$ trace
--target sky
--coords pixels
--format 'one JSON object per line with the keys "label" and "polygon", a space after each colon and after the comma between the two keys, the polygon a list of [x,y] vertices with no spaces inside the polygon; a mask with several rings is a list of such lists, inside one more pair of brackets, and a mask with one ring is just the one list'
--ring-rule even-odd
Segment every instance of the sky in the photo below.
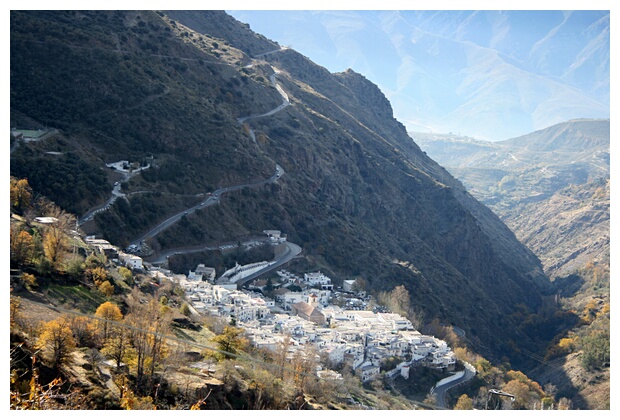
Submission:
{"label": "sky", "polygon": [[323,11],[309,10],[226,10],[234,17],[249,24],[253,30],[285,46],[291,47],[332,72],[340,72],[350,68],[377,84],[390,101],[396,118],[411,131],[454,133],[492,141],[502,140],[524,134],[575,118],[609,118],[609,11],[599,11],[441,11],[383,10],[376,11],[332,10]]}

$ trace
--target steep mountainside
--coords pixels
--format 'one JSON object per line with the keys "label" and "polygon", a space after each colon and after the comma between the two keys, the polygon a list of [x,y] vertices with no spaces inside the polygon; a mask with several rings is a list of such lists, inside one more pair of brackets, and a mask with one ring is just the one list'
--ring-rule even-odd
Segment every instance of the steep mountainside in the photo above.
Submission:
{"label": "steep mountainside", "polygon": [[551,278],[567,276],[590,262],[600,263],[609,266],[610,239],[610,185],[609,178],[605,179],[600,178],[587,183],[563,188],[544,201],[524,206],[508,220],[514,231],[522,241],[539,255],[547,273]]}
{"label": "steep mountainside", "polygon": [[[34,188],[79,214],[105,201],[103,194],[87,196],[78,202],[67,199],[63,163],[67,161],[82,164],[82,171],[106,175],[111,189],[118,176],[104,164],[120,160],[151,163],[149,167],[122,184],[123,197],[82,227],[90,233],[99,233],[122,246],[164,219],[204,200],[206,191],[269,179],[278,163],[286,172],[278,181],[223,194],[219,205],[197,210],[155,238],[150,245],[156,249],[230,241],[277,228],[304,249],[303,267],[323,270],[338,280],[355,276],[365,277],[372,293],[402,284],[409,290],[413,307],[427,316],[464,328],[471,343],[492,358],[515,355],[515,344],[535,351],[544,344],[540,336],[532,337],[513,315],[514,311],[536,311],[549,284],[538,260],[495,215],[466,192],[463,186],[419,149],[393,115],[389,102],[375,85],[354,71],[332,74],[291,49],[274,50],[274,44],[222,12],[171,12],[172,19],[161,12],[90,12],[30,11],[11,13],[11,126],[21,128],[55,127],[61,131],[56,136],[36,142],[21,143],[11,155],[11,175],[28,178]],[[239,122],[238,118],[265,114],[282,104],[282,95],[274,85],[275,79],[291,104],[270,115]]]}
{"label": "steep mountainside", "polygon": [[539,256],[548,275],[552,277],[567,275],[591,260],[605,263],[609,257],[609,215],[610,120],[572,120],[518,138],[492,143],[457,137],[412,133],[412,137],[434,158],[465,184],[476,197],[491,207],[515,233],[519,239]]}
{"label": "steep mountainside", "polygon": [[[585,369],[583,360],[592,360],[592,354],[609,357],[610,251],[610,185],[609,170],[610,120],[575,120],[554,126],[528,135],[498,143],[489,143],[452,136],[412,134],[425,150],[468,186],[472,193],[490,206],[512,229],[520,240],[539,256],[547,275],[552,279],[563,308],[581,316],[580,322],[551,341],[545,356],[546,362],[527,374],[542,384],[551,382],[557,390],[557,396],[570,398],[575,409],[609,409],[610,375],[609,363]],[[561,348],[565,342],[580,344]]]}

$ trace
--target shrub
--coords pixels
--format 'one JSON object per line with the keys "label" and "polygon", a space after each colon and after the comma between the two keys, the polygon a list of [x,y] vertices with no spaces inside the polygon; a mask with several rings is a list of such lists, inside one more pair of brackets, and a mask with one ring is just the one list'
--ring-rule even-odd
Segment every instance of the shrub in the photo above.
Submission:
{"label": "shrub", "polygon": [[112,296],[114,293],[114,287],[110,282],[106,280],[100,284],[98,288],[100,292],[104,294],[106,296]]}
{"label": "shrub", "polygon": [[23,273],[20,278],[28,287],[36,287],[37,285],[36,277],[32,274],[27,273]]}
{"label": "shrub", "polygon": [[580,357],[580,361],[583,367],[588,370],[600,369],[610,365],[610,337],[609,333],[605,331],[597,332],[582,339],[582,348],[583,352]]}
{"label": "shrub", "polygon": [[191,315],[191,311],[189,305],[185,302],[182,303],[180,310],[181,314],[188,317]]}

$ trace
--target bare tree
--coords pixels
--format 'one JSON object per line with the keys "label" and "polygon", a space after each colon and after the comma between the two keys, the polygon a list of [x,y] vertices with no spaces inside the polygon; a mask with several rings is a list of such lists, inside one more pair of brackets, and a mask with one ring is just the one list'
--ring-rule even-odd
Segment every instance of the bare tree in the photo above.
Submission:
{"label": "bare tree", "polygon": [[171,315],[170,311],[161,311],[159,302],[156,296],[151,296],[141,297],[137,288],[134,289],[128,300],[129,310],[126,320],[128,324],[132,327],[131,340],[136,353],[136,374],[138,383],[143,383],[147,373],[152,378],[156,367],[163,359],[165,352],[165,345],[163,336],[169,333],[171,319]]}

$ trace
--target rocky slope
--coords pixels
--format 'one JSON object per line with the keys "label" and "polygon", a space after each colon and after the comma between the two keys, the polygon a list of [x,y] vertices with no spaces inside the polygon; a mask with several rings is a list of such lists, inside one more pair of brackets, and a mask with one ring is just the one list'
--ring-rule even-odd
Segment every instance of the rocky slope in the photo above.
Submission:
{"label": "rocky slope", "polygon": [[[541,384],[552,383],[557,390],[557,397],[569,397],[575,409],[609,409],[609,365],[586,370],[580,362],[586,351],[581,344],[589,341],[597,328],[609,335],[609,324],[593,328],[589,307],[600,305],[610,307],[610,208],[609,149],[610,143],[609,120],[575,120],[518,138],[497,143],[482,142],[467,138],[416,134],[412,135],[431,156],[436,158],[468,186],[474,195],[490,206],[513,230],[519,239],[540,257],[546,273],[554,282],[554,287],[562,300],[562,308],[581,315],[581,321],[551,341],[544,363],[527,373]],[[565,356],[559,357],[553,352],[562,336],[577,343]]]}
{"label": "rocky slope", "polygon": [[610,236],[610,193],[609,178],[594,180],[585,184],[569,186],[560,190],[543,202],[536,202],[524,208],[509,219],[514,231],[521,240],[540,255],[546,271],[552,278],[566,276],[590,262],[609,264]]}
{"label": "rocky slope", "polygon": [[[536,311],[549,284],[536,257],[516,240],[513,233],[488,209],[475,200],[458,181],[420,150],[393,115],[390,105],[377,86],[352,70],[334,75],[293,50],[286,49],[251,60],[254,56],[273,51],[274,44],[222,12],[130,12],[30,12],[11,13],[11,126],[35,123],[57,127],[62,133],[54,139],[21,145],[11,156],[11,174],[30,179],[34,187],[58,202],[82,212],[102,201],[102,197],[89,197],[76,204],[62,195],[64,182],[56,152],[108,177],[111,186],[115,176],[103,164],[123,159],[137,162],[153,155],[153,166],[122,186],[126,196],[84,228],[122,245],[183,207],[201,202],[205,191],[267,179],[279,163],[286,173],[277,182],[222,195],[221,204],[197,211],[156,238],[154,249],[234,240],[269,229],[280,229],[304,249],[304,260],[296,263],[312,270],[321,269],[338,280],[355,276],[364,276],[372,292],[404,285],[410,292],[412,305],[430,320],[434,318],[462,327],[473,345],[492,359],[514,354],[513,342],[533,350],[545,344],[533,340],[511,315],[518,307]],[[271,116],[238,123],[237,118],[268,112],[282,103],[282,97],[269,79],[277,69],[277,80],[292,104]]]}
{"label": "rocky slope", "polygon": [[495,143],[483,142],[472,139],[416,133],[412,135],[428,153],[466,185],[473,195],[491,207],[514,232],[520,240],[539,256],[549,277],[566,276],[590,261],[603,262],[609,259],[609,193],[610,141],[609,120],[574,120],[517,138]]}

